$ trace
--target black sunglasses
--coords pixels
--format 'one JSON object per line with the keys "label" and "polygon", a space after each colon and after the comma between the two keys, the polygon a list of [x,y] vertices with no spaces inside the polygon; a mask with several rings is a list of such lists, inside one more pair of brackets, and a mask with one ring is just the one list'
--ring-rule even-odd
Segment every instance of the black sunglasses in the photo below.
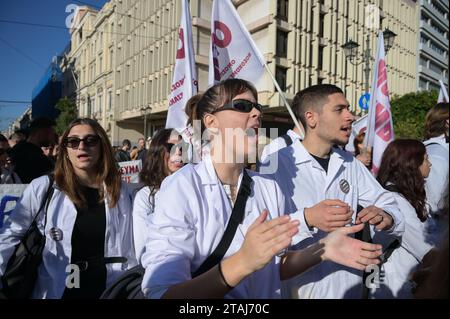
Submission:
{"label": "black sunglasses", "polygon": [[230,110],[237,111],[243,113],[249,113],[251,112],[253,108],[255,108],[259,111],[262,112],[262,107],[259,103],[254,103],[250,101],[242,99],[238,99],[232,101],[213,111],[212,114],[222,111],[226,110]]}
{"label": "black sunglasses", "polygon": [[68,137],[66,138],[64,144],[66,147],[74,149],[78,148],[81,142],[82,140],[84,144],[84,145],[88,147],[93,147],[97,145],[100,141],[100,137],[96,135],[88,135],[83,138],[75,137],[76,136]]}
{"label": "black sunglasses", "polygon": [[165,143],[164,146],[167,152],[169,153],[173,152],[178,149],[183,150],[187,150],[187,149],[189,146],[189,144],[183,141],[181,141],[176,144],[172,143]]}

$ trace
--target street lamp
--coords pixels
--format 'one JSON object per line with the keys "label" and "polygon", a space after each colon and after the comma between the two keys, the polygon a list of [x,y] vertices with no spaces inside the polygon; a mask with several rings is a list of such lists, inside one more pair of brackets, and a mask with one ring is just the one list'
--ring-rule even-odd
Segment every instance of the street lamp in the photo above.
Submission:
{"label": "street lamp", "polygon": [[147,141],[147,111],[151,111],[153,109],[148,105],[146,106],[141,108],[142,111],[144,111],[144,136],[145,144]]}
{"label": "street lamp", "polygon": [[[360,65],[361,63],[365,62],[364,70],[365,78],[365,93],[369,92],[370,63],[371,61],[372,55],[370,47],[370,33],[368,33],[366,39],[366,47],[363,53],[363,59],[357,62],[357,56],[359,44],[356,42],[351,40],[342,45],[346,59],[354,66]],[[389,29],[387,28],[383,31],[385,50],[386,54],[393,45],[395,38],[398,35]]]}

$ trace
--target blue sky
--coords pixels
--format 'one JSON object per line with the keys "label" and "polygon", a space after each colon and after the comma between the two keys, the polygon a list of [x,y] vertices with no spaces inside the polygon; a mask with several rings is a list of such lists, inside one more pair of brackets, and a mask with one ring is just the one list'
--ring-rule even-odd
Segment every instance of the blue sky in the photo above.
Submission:
{"label": "blue sky", "polygon": [[[31,102],[32,91],[44,74],[51,61],[52,57],[62,52],[70,40],[69,31],[65,27],[66,19],[70,14],[65,8],[70,4],[80,5],[89,4],[95,8],[101,7],[107,0],[87,0],[83,1],[59,0],[0,0],[0,131],[4,130],[12,121],[23,113]],[[55,27],[45,27],[22,24],[23,23],[49,25]],[[12,101],[29,101],[30,103],[17,103],[2,102],[3,100]]]}

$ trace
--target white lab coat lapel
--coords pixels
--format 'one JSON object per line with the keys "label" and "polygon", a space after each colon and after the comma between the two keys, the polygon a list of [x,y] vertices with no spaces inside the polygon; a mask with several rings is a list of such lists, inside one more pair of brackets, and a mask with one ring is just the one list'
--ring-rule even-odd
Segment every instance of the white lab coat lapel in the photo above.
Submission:
{"label": "white lab coat lapel", "polygon": [[210,157],[206,156],[195,168],[199,174],[206,199],[208,202],[208,207],[214,207],[214,218],[220,219],[225,226],[227,222],[230,214],[226,212],[231,212],[231,206],[228,199],[226,194],[216,174]]}
{"label": "white lab coat lapel", "polygon": [[[224,233],[232,213],[232,207],[229,199],[222,185],[217,176],[210,156],[206,156],[197,166],[196,169],[201,179],[206,194],[210,193],[211,194],[206,196],[210,207],[214,207],[214,211],[216,218],[220,218],[222,221]],[[239,227],[240,231],[236,231],[236,236],[244,236],[245,232],[242,223]],[[246,217],[251,211],[251,206],[247,200],[245,215]],[[239,189],[243,174],[241,173],[238,184],[238,189]]]}
{"label": "white lab coat lapel", "polygon": [[343,164],[344,160],[337,152],[333,151],[332,150],[332,154],[330,156],[328,171],[326,178],[325,190],[326,192],[336,178],[336,177],[340,175],[342,169],[344,169]]}

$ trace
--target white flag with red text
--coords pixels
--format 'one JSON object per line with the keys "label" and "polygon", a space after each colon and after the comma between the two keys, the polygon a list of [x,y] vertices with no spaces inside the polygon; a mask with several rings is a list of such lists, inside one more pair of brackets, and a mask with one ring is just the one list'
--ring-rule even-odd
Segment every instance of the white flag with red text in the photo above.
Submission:
{"label": "white flag with red text", "polygon": [[383,33],[380,30],[378,37],[377,53],[374,68],[374,75],[372,83],[372,88],[368,118],[368,125],[365,142],[365,146],[372,146],[372,152],[373,156],[372,161],[372,172],[376,177],[380,166],[383,153],[387,146],[394,138],[394,134],[392,116],[391,112],[387,76]]}
{"label": "white flag with red text", "polygon": [[166,124],[166,128],[175,128],[182,129],[186,128],[187,122],[187,116],[185,113],[185,106],[190,97],[197,94],[198,88],[197,76],[195,68],[195,62],[191,19],[188,0],[181,0],[182,4],[182,13],[179,31],[178,49],[176,55],[176,60],[174,69],[167,117]]}
{"label": "white flag with red text", "polygon": [[264,71],[265,60],[239,16],[235,8],[230,0],[214,0],[213,5],[211,23],[211,43],[209,60],[210,64],[209,69],[209,85],[211,86],[221,81],[231,78],[237,78],[244,79],[253,83],[257,82],[262,75]]}
{"label": "white flag with red text", "polygon": [[449,97],[445,86],[442,80],[439,80],[440,84],[440,90],[438,98],[438,103],[449,103]]}

